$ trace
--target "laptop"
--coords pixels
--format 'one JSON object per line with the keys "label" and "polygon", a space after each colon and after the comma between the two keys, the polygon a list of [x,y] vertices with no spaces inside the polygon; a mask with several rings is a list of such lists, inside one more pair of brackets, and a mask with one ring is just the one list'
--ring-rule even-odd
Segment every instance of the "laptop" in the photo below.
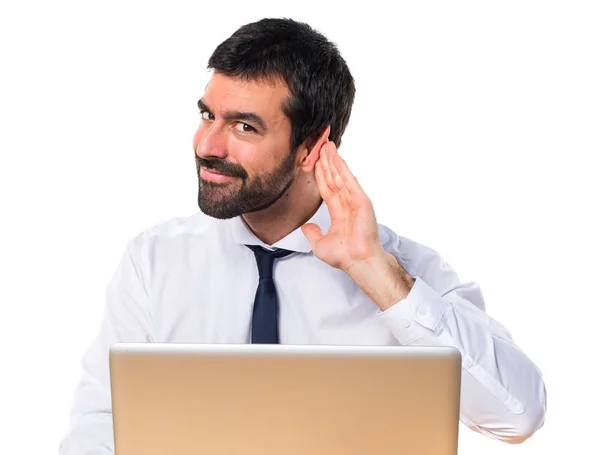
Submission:
{"label": "laptop", "polygon": [[412,455],[457,455],[461,373],[461,355],[453,347],[381,346],[256,345],[157,343],[118,343],[110,349],[110,365],[115,455]]}

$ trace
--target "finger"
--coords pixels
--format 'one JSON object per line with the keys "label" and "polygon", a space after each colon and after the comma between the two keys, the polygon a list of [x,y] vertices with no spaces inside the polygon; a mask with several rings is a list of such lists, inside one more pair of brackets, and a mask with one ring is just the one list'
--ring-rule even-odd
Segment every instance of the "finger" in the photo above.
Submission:
{"label": "finger", "polygon": [[329,187],[325,180],[322,161],[317,162],[315,172],[316,178],[319,191],[329,210],[331,215],[335,217],[339,217],[342,209],[338,195]]}
{"label": "finger", "polygon": [[340,173],[335,164],[335,156],[337,156],[337,150],[334,144],[332,142],[328,144],[326,154],[330,172],[334,188],[333,190],[337,196],[340,208],[347,211],[351,205],[351,200],[352,195],[348,189]]}
{"label": "finger", "polygon": [[315,244],[324,236],[319,226],[313,223],[307,223],[300,228],[311,245],[312,248],[314,249]]}
{"label": "finger", "polygon": [[323,169],[323,165],[320,157],[316,164],[315,169],[315,176],[317,183],[318,188],[320,193],[324,200],[328,200],[333,196],[333,192],[327,183],[325,177]]}
{"label": "finger", "polygon": [[331,173],[328,150],[329,143],[325,143],[321,149],[320,156],[319,160],[322,164],[323,173],[325,181],[332,191],[335,191],[336,187]]}
{"label": "finger", "polygon": [[363,190],[355,176],[353,175],[344,159],[339,155],[335,155],[332,160],[344,183],[345,188],[349,191],[352,196],[366,196]]}
{"label": "finger", "polygon": [[330,142],[327,147],[326,155],[328,159],[327,161],[329,166],[330,173],[335,190],[336,189],[339,191],[345,191],[346,184],[342,177],[341,173],[336,165],[336,161],[335,157],[338,156],[337,150],[334,143]]}

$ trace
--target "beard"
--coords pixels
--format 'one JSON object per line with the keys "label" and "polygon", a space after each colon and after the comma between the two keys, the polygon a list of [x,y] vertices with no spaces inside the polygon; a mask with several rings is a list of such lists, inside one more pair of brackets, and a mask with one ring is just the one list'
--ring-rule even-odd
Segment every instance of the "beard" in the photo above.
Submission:
{"label": "beard", "polygon": [[[273,171],[263,173],[254,177],[250,178],[244,168],[226,161],[219,159],[206,160],[195,155],[198,180],[198,205],[201,211],[211,217],[219,219],[228,219],[247,213],[259,211],[267,208],[279,200],[286,192],[294,181],[295,173],[295,153],[289,153],[281,165]],[[200,178],[200,167],[213,170],[224,175],[236,177],[236,179],[225,182],[211,182]]]}

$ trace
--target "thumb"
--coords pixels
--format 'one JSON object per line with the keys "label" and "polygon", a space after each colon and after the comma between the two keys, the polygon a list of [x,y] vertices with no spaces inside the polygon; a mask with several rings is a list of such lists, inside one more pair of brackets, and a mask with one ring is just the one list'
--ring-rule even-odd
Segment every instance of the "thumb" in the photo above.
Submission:
{"label": "thumb", "polygon": [[318,225],[312,223],[308,223],[303,225],[301,229],[303,233],[310,243],[313,248],[315,243],[320,240],[323,236],[322,232]]}

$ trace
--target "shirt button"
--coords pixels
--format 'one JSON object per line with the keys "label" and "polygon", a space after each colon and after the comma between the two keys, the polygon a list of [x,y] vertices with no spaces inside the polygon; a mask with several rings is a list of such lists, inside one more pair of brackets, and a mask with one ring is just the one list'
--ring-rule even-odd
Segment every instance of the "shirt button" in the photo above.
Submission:
{"label": "shirt button", "polygon": [[410,327],[410,321],[406,320],[407,319],[402,319],[401,323],[404,328],[406,328]]}
{"label": "shirt button", "polygon": [[424,306],[420,306],[418,310],[418,313],[423,316],[427,315],[428,313],[428,309]]}
{"label": "shirt button", "polygon": [[470,358],[465,358],[464,362],[464,366],[467,368],[471,368],[473,365],[473,360]]}

